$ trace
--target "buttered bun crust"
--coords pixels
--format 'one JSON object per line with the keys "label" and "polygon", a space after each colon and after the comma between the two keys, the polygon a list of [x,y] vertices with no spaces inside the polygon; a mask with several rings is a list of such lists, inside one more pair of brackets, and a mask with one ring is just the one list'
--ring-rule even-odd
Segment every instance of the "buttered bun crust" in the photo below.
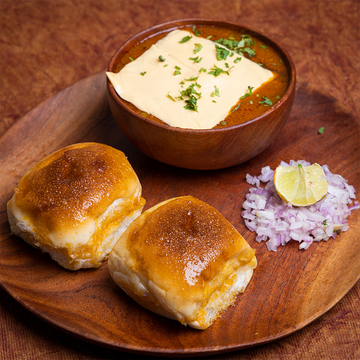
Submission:
{"label": "buttered bun crust", "polygon": [[126,293],[142,306],[154,312],[198,329],[206,329],[225,310],[233,303],[240,292],[244,292],[257,264],[255,252],[237,231],[219,212],[209,205],[191,196],[184,196],[165,201],[147,210],[132,223],[122,235],[114,247],[109,257],[108,268],[113,279]]}
{"label": "buttered bun crust", "polygon": [[138,178],[124,154],[118,150],[106,145],[95,143],[81,143],[68,146],[49,155],[36,164],[22,177],[11,199],[8,203],[8,215],[12,232],[21,237],[31,245],[49,253],[51,257],[64,267],[73,270],[81,268],[98,267],[106,260],[118,236],[120,236],[133,219],[140,215],[145,202],[141,197],[141,186]]}

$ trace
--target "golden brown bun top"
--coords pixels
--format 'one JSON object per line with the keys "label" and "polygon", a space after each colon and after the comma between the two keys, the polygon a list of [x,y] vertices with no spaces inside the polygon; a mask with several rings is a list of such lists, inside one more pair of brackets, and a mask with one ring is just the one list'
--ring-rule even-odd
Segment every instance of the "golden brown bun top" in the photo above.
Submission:
{"label": "golden brown bun top", "polygon": [[61,149],[47,156],[39,162],[24,175],[16,190],[16,205],[39,226],[44,225],[50,232],[60,227],[72,228],[85,220],[89,216],[95,219],[106,210],[109,205],[117,198],[133,196],[141,187],[137,176],[123,153],[109,146],[96,143],[79,143]]}
{"label": "golden brown bun top", "polygon": [[206,283],[215,277],[222,269],[225,263],[235,255],[246,263],[251,261],[255,252],[231,224],[213,207],[191,196],[184,196],[162,203],[151,212],[147,211],[134,222],[133,229],[136,223],[135,231],[127,238],[127,248],[133,258],[136,270],[162,287],[176,287],[177,291],[184,292],[189,296],[204,291]]}

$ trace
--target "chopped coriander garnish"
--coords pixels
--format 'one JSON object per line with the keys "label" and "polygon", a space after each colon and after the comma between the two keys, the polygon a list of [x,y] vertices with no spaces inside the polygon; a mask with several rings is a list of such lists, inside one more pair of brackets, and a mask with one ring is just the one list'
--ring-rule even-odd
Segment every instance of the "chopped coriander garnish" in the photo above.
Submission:
{"label": "chopped coriander garnish", "polygon": [[255,56],[256,54],[254,50],[248,47],[247,47],[243,49],[239,49],[239,51],[246,53],[250,56],[249,57]]}
{"label": "chopped coriander garnish", "polygon": [[224,120],[219,123],[222,125],[226,125],[226,121]]}
{"label": "chopped coriander garnish", "polygon": [[251,104],[253,104],[253,101],[251,100],[248,102]]}
{"label": "chopped coriander garnish", "polygon": [[188,79],[184,79],[187,81],[196,81],[197,80],[199,76],[195,77],[191,77]]}
{"label": "chopped coriander garnish", "polygon": [[264,100],[259,102],[260,104],[264,104],[264,106],[269,106],[273,105],[272,101],[265,96],[263,96],[263,98]]}
{"label": "chopped coriander garnish", "polygon": [[[177,98],[185,101],[186,105],[184,107],[185,109],[197,111],[197,100],[201,98],[201,93],[199,93],[193,88],[196,86],[200,88],[201,87],[198,83],[194,82],[196,83],[191,84],[186,90],[180,91],[180,96]],[[189,98],[188,99],[184,99],[184,96]]]}
{"label": "chopped coriander garnish", "polygon": [[183,81],[181,81],[180,84],[185,84],[185,82]]}
{"label": "chopped coriander garnish", "polygon": [[248,47],[250,45],[255,45],[254,41],[252,39],[249,35],[242,35],[242,37],[240,41],[236,41],[233,37],[229,37],[229,39],[224,39],[222,38],[215,41],[216,43],[221,44],[225,46],[229,49],[235,53],[239,54],[244,52],[248,54],[250,57],[256,55],[255,51]]}
{"label": "chopped coriander garnish", "polygon": [[214,100],[211,101],[214,103],[216,103],[216,101]]}
{"label": "chopped coriander garnish", "polygon": [[164,67],[167,67],[168,65],[169,64],[165,64]]}
{"label": "chopped coriander garnish", "polygon": [[324,224],[326,227],[327,223],[327,221],[326,218],[323,222],[323,226]]}
{"label": "chopped coriander garnish", "polygon": [[255,43],[249,35],[243,34],[245,35],[241,35],[242,37],[242,42],[243,40],[245,44],[250,45],[255,45]]}
{"label": "chopped coriander garnish", "polygon": [[260,48],[267,49],[267,46],[265,45],[259,45],[262,47]]}
{"label": "chopped coriander garnish", "polygon": [[144,71],[144,72],[139,73],[143,76],[147,73]]}
{"label": "chopped coriander garnish", "polygon": [[240,97],[240,100],[244,99],[246,97],[251,95],[252,93],[252,89],[253,91],[254,87],[248,86],[248,92],[244,94],[244,95]]}
{"label": "chopped coriander garnish", "polygon": [[318,131],[319,134],[322,134],[324,131],[324,127],[320,127]]}
{"label": "chopped coriander garnish", "polygon": [[193,26],[192,31],[193,31],[195,36],[199,36],[201,32],[197,30],[196,31],[196,26]]}
{"label": "chopped coriander garnish", "polygon": [[[214,67],[210,69],[212,70],[208,72],[208,74],[213,75],[216,77],[217,76],[221,74],[222,73],[227,73],[225,74],[229,75],[229,71],[226,70],[224,70],[218,67],[214,64]],[[232,68],[228,69],[230,70]]]}
{"label": "chopped coriander garnish", "polygon": [[190,58],[188,59],[194,61],[194,63],[198,63],[202,60],[202,56],[200,59],[199,56],[192,58]]}
{"label": "chopped coriander garnish", "polygon": [[221,39],[216,40],[215,42],[223,45],[232,50],[234,49],[234,46],[236,46],[237,42],[232,40],[220,38]]}
{"label": "chopped coriander garnish", "polygon": [[210,35],[206,38],[209,39],[213,38],[212,37],[212,35]]}
{"label": "chopped coriander garnish", "polygon": [[166,61],[165,60],[161,54],[159,57],[159,60],[162,62]]}
{"label": "chopped coriander garnish", "polygon": [[202,67],[199,71],[201,73],[202,72],[206,72],[206,69]]}
{"label": "chopped coriander garnish", "polygon": [[226,60],[227,57],[230,53],[230,51],[226,49],[215,44],[216,52],[217,59],[220,61],[221,60]]}
{"label": "chopped coriander garnish", "polygon": [[239,57],[235,59],[234,62],[235,63],[237,63],[241,61],[241,58]]}
{"label": "chopped coriander garnish", "polygon": [[211,93],[211,97],[217,96],[220,97],[219,90],[215,84],[214,89],[215,87],[215,91]]}
{"label": "chopped coriander garnish", "polygon": [[184,43],[188,41],[193,37],[189,35],[188,36],[184,36],[186,37],[182,38],[181,42],[180,40],[179,43]]}
{"label": "chopped coriander garnish", "polygon": [[175,75],[180,75],[181,74],[180,69],[181,71],[181,68],[177,66],[175,66],[174,76]]}
{"label": "chopped coriander garnish", "polygon": [[134,61],[132,57],[130,57],[128,58],[132,61]]}
{"label": "chopped coriander garnish", "polygon": [[198,53],[202,48],[202,45],[199,43],[195,43],[194,54]]}
{"label": "chopped coriander garnish", "polygon": [[176,102],[176,100],[170,95],[170,91],[167,95],[167,97],[169,97],[172,101]]}
{"label": "chopped coriander garnish", "polygon": [[184,106],[184,108],[189,110],[193,110],[197,112],[198,112],[197,103],[197,99],[195,97],[191,97],[187,100],[185,100],[185,103],[188,104]]}
{"label": "chopped coriander garnish", "polygon": [[240,103],[234,108],[233,108],[232,112],[236,111],[240,106],[242,104]]}
{"label": "chopped coriander garnish", "polygon": [[302,168],[302,164],[298,164],[298,167],[301,168]]}

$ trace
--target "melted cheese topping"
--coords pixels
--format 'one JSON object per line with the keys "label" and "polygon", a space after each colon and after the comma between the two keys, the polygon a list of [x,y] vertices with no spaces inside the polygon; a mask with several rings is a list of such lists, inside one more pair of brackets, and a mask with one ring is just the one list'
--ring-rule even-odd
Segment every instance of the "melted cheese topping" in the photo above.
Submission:
{"label": "melted cheese topping", "polygon": [[[125,100],[132,103],[140,110],[151,114],[169,125],[174,127],[194,129],[210,129],[226,118],[231,108],[238,102],[239,98],[248,92],[248,86],[254,87],[253,92],[264,83],[270,81],[274,76],[272,72],[263,68],[245,57],[235,54],[225,60],[217,60],[215,43],[207,39],[193,36],[188,42],[180,43],[183,38],[192,34],[183,30],[174,30],[155,44],[138,58],[125,66],[119,73],[106,72],[107,76],[118,94]],[[197,101],[197,111],[184,108],[187,97],[183,97],[184,100],[179,99],[180,91],[184,91],[195,82],[201,86],[193,86],[196,92],[201,93],[201,97]],[[224,72],[217,76],[208,74],[216,66],[230,74]],[[202,60],[197,62],[189,58],[197,58]],[[202,46],[198,53],[194,50],[200,47],[197,43]],[[196,81],[185,80],[197,77]],[[166,60],[160,62],[159,56]],[[207,72],[200,71],[203,67]],[[214,94],[217,88],[218,95]],[[240,57],[241,61],[235,60]],[[229,68],[224,64],[228,64]]]}

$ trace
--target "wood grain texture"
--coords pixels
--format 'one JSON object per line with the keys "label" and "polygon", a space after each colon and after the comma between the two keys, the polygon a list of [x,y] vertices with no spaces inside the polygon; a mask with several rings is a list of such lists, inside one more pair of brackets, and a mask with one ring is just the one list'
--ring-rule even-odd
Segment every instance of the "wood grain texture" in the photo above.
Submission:
{"label": "wood grain texture", "polygon": [[[270,342],[299,330],[333,307],[349,290],[360,277],[360,254],[358,238],[360,227],[360,211],[354,211],[350,218],[350,230],[342,234],[335,240],[314,244],[306,251],[299,251],[295,243],[283,247],[276,253],[267,252],[265,245],[254,241],[255,235],[246,229],[240,215],[242,203],[249,188],[245,180],[246,173],[257,175],[263,166],[269,165],[274,169],[281,160],[302,159],[328,165],[332,172],[341,174],[360,191],[360,126],[356,119],[339,102],[320,93],[306,84],[299,85],[293,111],[278,140],[266,151],[244,164],[223,170],[207,171],[186,170],[165,165],[148,158],[130,144],[118,129],[108,109],[104,73],[100,73],[67,89],[37,107],[9,130],[0,141],[0,159],[4,170],[1,175],[0,221],[1,225],[0,280],[3,287],[18,301],[36,315],[57,328],[93,343],[114,349],[138,353],[167,356],[210,355],[236,350]],[[49,152],[72,143],[82,141],[95,141],[105,143],[124,151],[142,183],[144,197],[147,201],[146,208],[171,197],[191,194],[215,207],[237,228],[256,251],[259,265],[246,291],[228,311],[206,331],[197,331],[151,313],[136,304],[117,288],[111,279],[105,263],[100,269],[72,272],[62,269],[47,257],[10,234],[6,213],[6,202],[11,196],[14,187],[27,169]],[[316,131],[325,123],[325,131],[321,136]]]}

